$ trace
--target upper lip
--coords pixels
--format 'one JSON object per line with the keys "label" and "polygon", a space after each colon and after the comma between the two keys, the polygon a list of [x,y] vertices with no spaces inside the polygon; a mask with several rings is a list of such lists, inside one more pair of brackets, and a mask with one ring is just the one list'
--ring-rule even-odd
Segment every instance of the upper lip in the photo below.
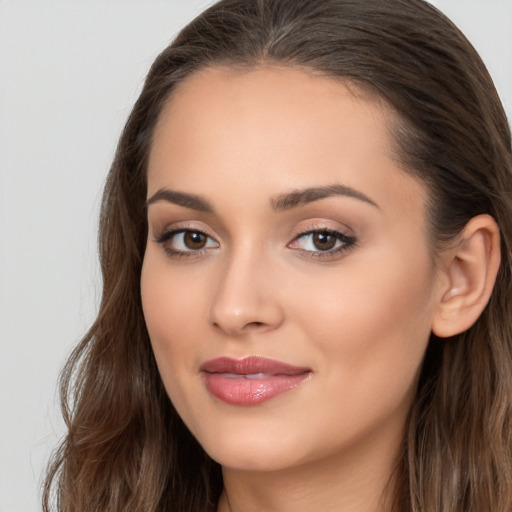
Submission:
{"label": "upper lip", "polygon": [[222,357],[206,361],[201,365],[200,370],[207,373],[226,373],[240,375],[255,374],[284,375],[297,375],[312,371],[306,367],[299,367],[275,360],[262,357],[253,357],[255,356],[241,359],[234,359],[227,357]]}

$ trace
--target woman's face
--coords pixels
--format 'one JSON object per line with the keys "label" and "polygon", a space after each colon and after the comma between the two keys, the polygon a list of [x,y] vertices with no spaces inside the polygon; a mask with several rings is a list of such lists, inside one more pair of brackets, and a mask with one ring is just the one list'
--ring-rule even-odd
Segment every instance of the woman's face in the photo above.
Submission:
{"label": "woman's face", "polygon": [[225,467],[248,470],[275,470],[317,462],[324,458],[344,460],[358,453],[386,461],[396,452],[414,392],[440,291],[428,242],[423,185],[398,168],[387,129],[393,116],[381,105],[333,80],[289,68],[264,67],[245,72],[210,68],[183,81],[166,106],[155,131],[148,169],[148,237],[141,282],[144,313],[160,374],[175,408],[206,451]]}

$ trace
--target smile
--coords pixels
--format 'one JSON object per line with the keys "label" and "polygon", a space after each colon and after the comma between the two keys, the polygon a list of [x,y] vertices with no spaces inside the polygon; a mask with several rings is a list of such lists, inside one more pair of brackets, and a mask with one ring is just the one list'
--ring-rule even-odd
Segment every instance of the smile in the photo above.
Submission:
{"label": "smile", "polygon": [[298,367],[274,360],[260,357],[250,357],[239,360],[223,357],[205,362],[200,368],[207,390],[216,398],[231,405],[244,406],[258,405],[295,388],[310,376],[312,372],[309,368]]}

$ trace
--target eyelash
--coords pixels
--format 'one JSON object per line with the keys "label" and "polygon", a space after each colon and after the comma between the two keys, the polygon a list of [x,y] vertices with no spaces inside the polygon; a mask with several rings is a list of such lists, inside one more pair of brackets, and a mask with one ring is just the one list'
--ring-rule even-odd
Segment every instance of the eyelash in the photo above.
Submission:
{"label": "eyelash", "polygon": [[[314,227],[301,230],[287,246],[288,247],[295,242],[305,237],[317,234],[323,234],[336,237],[336,242],[341,242],[340,246],[336,248],[323,251],[310,251],[302,249],[295,249],[305,256],[314,259],[323,259],[334,258],[339,255],[352,249],[357,243],[356,238],[348,235],[336,229],[324,227]],[[211,240],[215,240],[209,235],[200,229],[182,228],[165,231],[155,238],[155,242],[162,245],[171,240],[179,234],[194,233],[202,235]],[[190,257],[199,257],[205,254],[211,247],[207,247],[196,250],[192,249],[185,251],[173,249],[169,247],[164,246],[165,252],[171,257],[179,259]]]}
{"label": "eyelash", "polygon": [[[165,231],[155,238],[155,242],[162,245],[171,240],[176,236],[180,234],[191,233],[201,234],[211,241],[213,238],[203,231],[199,229],[183,228],[178,228],[173,230]],[[165,252],[171,257],[179,259],[185,257],[198,257],[203,255],[209,248],[205,248],[196,250],[190,249],[192,250],[185,251],[173,249],[167,246],[164,246]]]}
{"label": "eyelash", "polygon": [[323,234],[335,237],[336,242],[341,242],[341,245],[337,248],[324,251],[319,250],[315,251],[309,251],[298,249],[302,254],[312,259],[332,259],[352,249],[357,243],[356,238],[336,229],[323,226],[311,227],[299,231],[297,235],[288,246],[296,241],[311,235],[318,234]]}

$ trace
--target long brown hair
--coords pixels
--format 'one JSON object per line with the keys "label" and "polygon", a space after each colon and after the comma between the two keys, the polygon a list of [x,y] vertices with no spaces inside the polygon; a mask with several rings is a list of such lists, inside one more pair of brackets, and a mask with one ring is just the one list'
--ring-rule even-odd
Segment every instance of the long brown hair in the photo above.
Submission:
{"label": "long brown hair", "polygon": [[247,68],[266,63],[306,68],[356,85],[381,99],[395,111],[397,120],[391,130],[403,168],[427,184],[429,192],[429,219],[433,242],[449,241],[475,214],[490,213],[501,228],[502,262],[491,300],[476,324],[463,334],[446,340],[432,339],[427,350],[417,393],[410,413],[397,474],[394,507],[399,512],[429,512],[512,511],[512,173],[511,134],[500,100],[482,61],[468,41],[449,20],[423,0],[221,0],[190,23],[155,61],[123,131],[105,188],[101,210],[99,248],[103,280],[103,295],[97,320],[70,357],[61,377],[62,408],[68,432],[50,464],[44,492],[44,511],[50,511],[53,500],[60,512],[134,511],[199,512],[214,511],[222,486],[220,467],[207,456],[182,423],[165,392],[156,367],[142,313],[139,284],[147,233],[144,206],[146,195],[146,167],[153,131],[161,110],[176,85],[201,68],[222,65]]}

